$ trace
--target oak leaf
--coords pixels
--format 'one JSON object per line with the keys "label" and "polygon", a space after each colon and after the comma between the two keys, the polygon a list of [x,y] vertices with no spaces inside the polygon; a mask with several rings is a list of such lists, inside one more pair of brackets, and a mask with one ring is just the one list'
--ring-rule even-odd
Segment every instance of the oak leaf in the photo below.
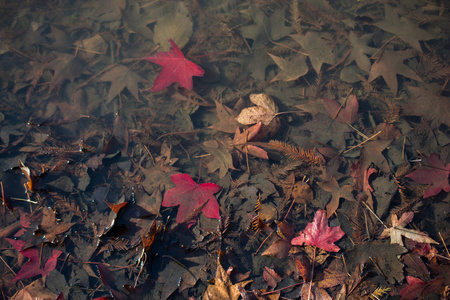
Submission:
{"label": "oak leaf", "polygon": [[341,249],[333,243],[337,241],[342,238],[345,234],[339,226],[333,227],[328,227],[328,220],[326,216],[326,212],[319,209],[315,214],[314,220],[312,223],[308,223],[304,231],[299,233],[299,236],[292,239],[291,244],[300,246],[304,244],[307,245],[315,246],[326,251],[333,252],[337,252]]}
{"label": "oak leaf", "polygon": [[182,87],[188,90],[193,90],[193,81],[192,77],[195,76],[202,77],[204,74],[204,70],[199,66],[193,62],[187,59],[175,43],[170,38],[169,41],[172,46],[169,51],[157,53],[151,56],[142,58],[143,60],[147,60],[164,67],[156,79],[151,90],[154,92],[160,91],[174,83],[178,83]]}
{"label": "oak leaf", "polygon": [[450,174],[450,163],[446,165],[441,159],[440,161],[439,155],[433,152],[428,159],[429,167],[422,167],[417,169],[413,172],[405,176],[420,184],[428,184],[430,185],[426,190],[422,198],[426,198],[437,195],[441,190],[448,192],[450,192],[450,187],[448,178]]}
{"label": "oak leaf", "polygon": [[414,216],[414,212],[407,212],[402,215],[399,220],[395,214],[391,214],[391,219],[392,227],[384,229],[380,237],[380,238],[384,238],[391,237],[391,244],[398,244],[403,246],[402,236],[403,236],[420,243],[428,243],[439,244],[439,243],[430,238],[426,233],[417,230],[409,229],[405,228],[406,225],[411,222]]}
{"label": "oak leaf", "polygon": [[188,228],[196,223],[196,217],[200,211],[195,211],[201,209],[201,211],[206,217],[218,219],[220,218],[219,209],[219,205],[214,195],[222,189],[218,184],[210,183],[196,184],[188,174],[183,174],[182,173],[171,175],[172,182],[176,184],[176,187],[169,190],[165,193],[162,204],[163,207],[168,207],[179,206],[176,222],[179,224],[187,221]]}

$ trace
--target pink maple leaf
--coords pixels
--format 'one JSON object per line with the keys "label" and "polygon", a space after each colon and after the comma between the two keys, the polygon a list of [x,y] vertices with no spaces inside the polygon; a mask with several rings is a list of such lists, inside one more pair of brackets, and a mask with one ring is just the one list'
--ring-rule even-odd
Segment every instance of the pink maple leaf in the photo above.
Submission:
{"label": "pink maple leaf", "polygon": [[182,87],[188,90],[192,90],[193,86],[193,81],[192,77],[195,76],[201,77],[204,75],[204,71],[200,66],[185,58],[185,57],[179,48],[172,39],[168,39],[171,44],[170,51],[157,53],[151,56],[142,58],[143,60],[147,60],[164,67],[155,80],[151,90],[154,92],[160,91],[174,83],[178,83]]}
{"label": "pink maple leaf", "polygon": [[188,221],[188,228],[196,223],[196,217],[200,211],[196,211],[201,208],[201,211],[206,217],[218,219],[220,218],[219,209],[219,205],[214,195],[222,189],[218,184],[210,183],[196,184],[188,174],[175,174],[171,175],[171,179],[177,186],[171,189],[165,193],[162,204],[163,207],[168,207],[179,206],[176,222],[180,224],[181,223]]}
{"label": "pink maple leaf", "polygon": [[47,276],[51,271],[55,269],[57,262],[58,257],[63,253],[58,250],[53,250],[52,255],[45,263],[43,267],[41,267],[39,251],[35,248],[29,248],[23,249],[26,242],[21,240],[16,240],[7,238],[6,240],[18,251],[23,255],[29,259],[29,261],[23,265],[19,272],[15,276],[10,283],[10,285],[19,280],[30,278],[38,275]]}
{"label": "pink maple leaf", "polygon": [[345,234],[339,226],[333,227],[328,227],[328,221],[326,215],[326,211],[319,209],[315,214],[314,219],[312,223],[308,223],[304,231],[299,233],[299,236],[291,240],[291,244],[300,246],[304,244],[307,245],[315,246],[329,252],[337,252],[341,249],[333,243],[340,239]]}
{"label": "pink maple leaf", "polygon": [[441,190],[448,192],[450,192],[450,187],[448,177],[450,174],[450,163],[446,165],[441,159],[440,161],[439,154],[434,153],[429,156],[428,163],[429,161],[429,167],[422,167],[417,169],[413,172],[405,176],[420,184],[428,184],[430,185],[426,190],[422,198],[426,198],[437,195]]}

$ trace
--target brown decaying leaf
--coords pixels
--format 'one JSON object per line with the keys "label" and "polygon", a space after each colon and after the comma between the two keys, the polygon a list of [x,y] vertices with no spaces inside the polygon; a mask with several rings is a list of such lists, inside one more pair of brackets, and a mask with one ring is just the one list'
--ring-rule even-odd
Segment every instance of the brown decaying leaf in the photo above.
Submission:
{"label": "brown decaying leaf", "polygon": [[411,222],[414,216],[414,212],[407,212],[402,215],[399,220],[396,215],[392,213],[391,217],[392,227],[384,229],[384,230],[379,238],[384,238],[391,237],[391,244],[398,244],[403,246],[402,236],[403,236],[420,243],[427,243],[440,244],[432,239],[425,233],[417,230],[409,229],[405,228],[406,225]]}
{"label": "brown decaying leaf", "polygon": [[330,218],[335,212],[339,206],[339,202],[340,198],[343,198],[351,201],[355,201],[354,197],[352,193],[353,189],[350,185],[347,185],[340,187],[336,179],[333,176],[330,181],[324,182],[318,182],[319,186],[326,191],[332,194],[332,198],[326,207],[327,213],[327,218]]}
{"label": "brown decaying leaf", "polygon": [[97,79],[97,81],[106,82],[111,82],[111,87],[110,85],[108,96],[106,103],[108,103],[111,101],[122,92],[124,88],[127,88],[130,93],[137,99],[139,99],[138,90],[138,83],[140,82],[147,83],[148,81],[144,78],[129,68],[123,65],[117,65],[108,70]]}
{"label": "brown decaying leaf", "polygon": [[43,215],[42,220],[38,228],[43,231],[44,236],[46,240],[52,243],[57,242],[56,236],[65,232],[71,228],[71,227],[77,223],[73,223],[67,222],[57,223],[55,213],[50,207],[43,208]]}
{"label": "brown decaying leaf", "polygon": [[239,126],[236,130],[234,138],[231,144],[231,146],[235,148],[242,153],[252,155],[264,159],[269,159],[266,151],[256,146],[247,143],[252,140],[256,136],[260,129],[262,124],[258,123],[251,127],[241,132]]}
{"label": "brown decaying leaf", "polygon": [[232,284],[229,276],[225,270],[221,265],[219,259],[217,261],[217,268],[216,275],[214,281],[214,285],[208,285],[208,286],[202,298],[204,300],[236,300],[240,298],[241,294],[238,289],[239,286],[243,288],[248,284],[252,282],[252,280],[248,280],[234,284]]}

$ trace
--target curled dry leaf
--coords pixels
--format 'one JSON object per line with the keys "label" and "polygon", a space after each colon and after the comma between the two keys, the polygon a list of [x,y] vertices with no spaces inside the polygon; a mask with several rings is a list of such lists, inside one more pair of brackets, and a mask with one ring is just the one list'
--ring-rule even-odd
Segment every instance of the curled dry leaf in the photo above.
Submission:
{"label": "curled dry leaf", "polygon": [[403,246],[402,235],[412,240],[416,241],[420,243],[427,243],[440,244],[432,239],[425,233],[417,230],[409,229],[405,228],[406,225],[411,222],[414,216],[414,212],[407,212],[402,215],[399,220],[396,215],[392,213],[391,217],[392,227],[384,229],[384,230],[379,238],[384,238],[391,237],[391,244],[398,244]]}
{"label": "curled dry leaf", "polygon": [[245,125],[251,125],[260,122],[265,125],[269,125],[272,121],[277,115],[279,110],[278,107],[270,96],[266,94],[250,94],[250,101],[256,105],[248,108],[244,108],[241,112],[236,118],[239,123]]}

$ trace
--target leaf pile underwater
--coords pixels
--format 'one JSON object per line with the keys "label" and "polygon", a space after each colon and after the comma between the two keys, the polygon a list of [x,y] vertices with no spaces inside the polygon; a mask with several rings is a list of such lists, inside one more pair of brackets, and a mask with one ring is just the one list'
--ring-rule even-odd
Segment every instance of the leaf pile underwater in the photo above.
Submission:
{"label": "leaf pile underwater", "polygon": [[124,0],[74,1],[28,1],[1,1],[0,71],[0,187],[1,299],[448,299],[450,295],[450,213],[450,185],[449,8],[445,1],[380,1],[274,0],[148,1]]}

